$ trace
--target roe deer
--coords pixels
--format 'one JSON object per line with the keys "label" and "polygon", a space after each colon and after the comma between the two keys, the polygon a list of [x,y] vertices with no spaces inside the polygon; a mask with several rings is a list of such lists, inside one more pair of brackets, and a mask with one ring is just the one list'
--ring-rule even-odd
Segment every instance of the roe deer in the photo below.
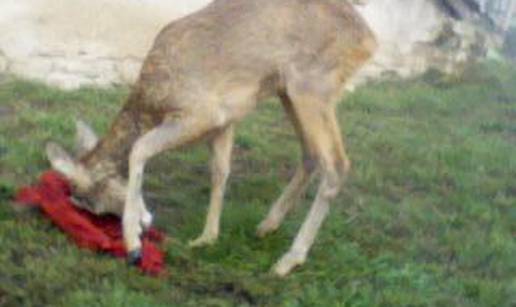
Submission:
{"label": "roe deer", "polygon": [[306,218],[290,249],[272,268],[280,277],[288,274],[294,267],[303,263],[319,229],[329,210],[329,202],[336,197],[342,180],[351,166],[346,154],[335,112],[336,104],[343,94],[345,82],[371,57],[376,48],[374,35],[353,6],[344,0],[216,0],[203,9],[169,24],[158,35],[143,64],[139,77],[122,109],[106,134],[99,142],[91,129],[81,122],[77,123],[79,152],[77,159],[73,159],[60,147],[53,143],[47,144],[47,155],[53,167],[65,175],[74,184],[74,193],[84,206],[95,213],[111,212],[123,216],[124,241],[129,252],[129,262],[139,261],[141,247],[140,234],[151,223],[152,217],[147,210],[141,192],[145,163],[158,153],[202,140],[210,140],[212,150],[212,188],[205,227],[201,235],[190,243],[191,247],[212,244],[217,239],[225,185],[229,174],[235,124],[255,108],[258,102],[270,96],[278,96],[301,141],[303,159],[291,181],[257,229],[258,236],[262,237],[276,230],[297,199],[302,194],[314,173],[318,173],[321,179],[316,197]]}

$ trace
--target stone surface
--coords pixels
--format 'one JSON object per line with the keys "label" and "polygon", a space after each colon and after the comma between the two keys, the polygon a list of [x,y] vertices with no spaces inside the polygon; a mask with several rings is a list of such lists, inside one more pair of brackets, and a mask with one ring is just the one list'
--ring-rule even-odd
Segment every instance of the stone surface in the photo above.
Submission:
{"label": "stone surface", "polygon": [[[83,85],[107,86],[112,84],[131,83],[136,79],[143,58],[159,29],[170,21],[192,12],[208,4],[210,0],[37,0],[1,0],[0,5],[0,72],[4,71],[24,77],[39,80],[66,88],[74,88]],[[471,46],[478,42],[476,31],[457,21],[452,21],[436,8],[431,0],[370,0],[357,7],[376,33],[380,46],[375,58],[354,80],[352,86],[373,78],[394,73],[404,77],[420,73],[430,67],[446,70],[453,70],[457,63],[468,59],[471,55]],[[450,43],[454,49],[450,53]]]}
{"label": "stone surface", "polygon": [[369,24],[375,33],[379,42],[379,49],[375,57],[368,66],[364,68],[354,81],[359,83],[365,80],[393,74],[403,77],[409,77],[422,73],[431,67],[447,72],[451,72],[471,58],[483,56],[481,51],[479,55],[474,52],[476,46],[481,48],[489,48],[488,42],[482,29],[474,27],[467,22],[455,20],[446,15],[437,7],[433,1],[393,0],[374,0],[357,7]]}
{"label": "stone surface", "polygon": [[26,78],[41,80],[65,88],[74,88],[84,85],[98,85],[105,86],[118,83],[133,83],[137,75],[143,58],[160,28],[170,21],[185,15],[207,4],[207,0],[72,0],[68,1],[54,0],[1,0],[0,5],[0,72],[6,70],[10,73]]}

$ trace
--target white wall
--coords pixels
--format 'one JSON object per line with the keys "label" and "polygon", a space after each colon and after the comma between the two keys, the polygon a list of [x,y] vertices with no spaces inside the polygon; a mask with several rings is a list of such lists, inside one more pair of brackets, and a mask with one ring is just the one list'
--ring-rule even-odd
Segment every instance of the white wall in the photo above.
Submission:
{"label": "white wall", "polygon": [[[459,64],[467,60],[470,55],[470,47],[478,42],[480,32],[470,24],[453,20],[443,14],[431,1],[421,0],[371,0],[365,6],[357,7],[376,34],[380,46],[375,58],[369,66],[365,68],[364,75],[375,77],[385,72],[392,72],[404,77],[412,76],[423,72],[431,67],[450,72]],[[457,40],[458,47],[451,50],[443,49],[435,46],[434,42],[443,30],[445,24],[449,24],[455,33],[455,37],[451,38]]]}
{"label": "white wall", "polygon": [[80,85],[107,85],[114,82],[131,82],[137,73],[142,58],[150,46],[155,35],[163,25],[174,19],[187,14],[205,5],[208,0],[22,0],[0,0],[0,69],[23,77],[42,80],[66,88],[74,88]]}
{"label": "white wall", "polygon": [[[205,6],[211,0],[0,0],[0,72],[7,72],[27,78],[36,79],[65,88],[74,88],[84,85],[107,85],[115,83],[131,83],[137,75],[142,59],[160,28],[170,21]],[[439,32],[446,19],[428,0],[371,0],[364,6],[358,7],[377,35],[381,47],[371,65],[365,68],[363,74],[356,79],[363,80],[367,77],[375,77],[386,71],[394,71],[403,76],[409,76],[423,71],[430,65],[437,64],[446,68],[467,57],[464,53],[469,39],[464,40],[464,50],[446,54],[428,45]],[[455,23],[454,28],[464,37],[468,36],[465,25]]]}

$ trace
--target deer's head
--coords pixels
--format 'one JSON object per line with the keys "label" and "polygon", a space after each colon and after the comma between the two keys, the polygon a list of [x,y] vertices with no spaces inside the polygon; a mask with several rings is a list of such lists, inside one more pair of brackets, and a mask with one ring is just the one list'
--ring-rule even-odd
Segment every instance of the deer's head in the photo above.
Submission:
{"label": "deer's head", "polygon": [[46,153],[53,169],[59,172],[67,178],[72,186],[73,197],[77,206],[97,214],[106,213],[121,215],[124,207],[126,186],[125,180],[115,172],[111,172],[101,169],[110,163],[103,164],[102,161],[98,165],[90,166],[86,166],[79,158],[87,154],[95,148],[98,142],[97,136],[89,126],[80,120],[76,120],[76,152],[75,157],[70,156],[59,144],[51,142],[46,145]]}

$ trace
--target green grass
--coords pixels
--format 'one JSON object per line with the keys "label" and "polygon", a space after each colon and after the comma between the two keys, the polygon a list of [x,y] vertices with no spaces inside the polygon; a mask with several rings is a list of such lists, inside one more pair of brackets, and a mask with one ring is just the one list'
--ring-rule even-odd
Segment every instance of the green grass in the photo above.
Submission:
{"label": "green grass", "polygon": [[232,174],[228,188],[219,243],[212,247],[190,250],[185,243],[200,233],[203,225],[210,185],[207,163],[209,152],[204,146],[160,156],[151,162],[145,186],[149,206],[158,213],[156,225],[165,230],[170,238],[166,243],[168,275],[160,278],[144,277],[136,269],[127,267],[124,262],[76,248],[54,227],[36,212],[15,210],[9,204],[16,187],[32,182],[48,165],[41,148],[48,139],[56,140],[70,148],[73,141],[73,118],[81,116],[100,132],[104,132],[127,94],[128,89],[61,91],[38,84],[4,78],[0,85],[0,304],[8,306],[231,306],[235,305],[302,306],[515,306],[516,297],[516,69],[493,64],[471,67],[463,76],[447,77],[431,74],[416,80],[375,84],[360,89],[339,106],[339,116],[353,167],[342,193],[335,202],[305,266],[283,280],[268,275],[267,270],[288,248],[314,195],[315,186],[311,187],[307,198],[276,234],[262,240],[255,238],[254,229],[290,178],[299,158],[298,144],[291,127],[276,102],[265,103],[249,118],[239,125]]}

